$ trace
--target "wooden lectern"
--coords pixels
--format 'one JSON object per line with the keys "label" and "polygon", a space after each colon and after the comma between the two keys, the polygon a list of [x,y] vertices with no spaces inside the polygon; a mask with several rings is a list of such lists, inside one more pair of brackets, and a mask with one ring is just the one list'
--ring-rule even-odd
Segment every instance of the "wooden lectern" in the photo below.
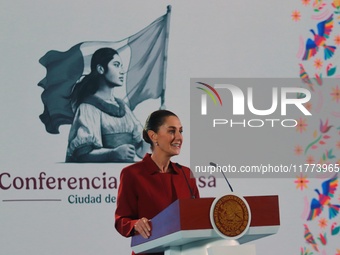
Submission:
{"label": "wooden lectern", "polygon": [[280,224],[278,196],[249,196],[241,198],[246,201],[251,216],[248,225],[242,234],[235,237],[222,236],[216,228],[215,223],[211,223],[211,208],[216,202],[217,198],[181,199],[174,202],[153,218],[151,219],[152,229],[151,235],[149,239],[145,239],[139,235],[133,236],[131,242],[132,250],[136,253],[148,253],[164,251],[166,255],[216,255],[225,254],[236,255],[240,254],[245,255],[255,255],[255,245],[242,245],[245,243],[277,233]]}

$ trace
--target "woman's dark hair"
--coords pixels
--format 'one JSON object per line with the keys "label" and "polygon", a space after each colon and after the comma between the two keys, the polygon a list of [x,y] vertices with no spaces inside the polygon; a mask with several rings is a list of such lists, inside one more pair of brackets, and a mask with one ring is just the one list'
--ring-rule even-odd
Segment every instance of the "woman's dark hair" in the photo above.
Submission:
{"label": "woman's dark hair", "polygon": [[84,99],[90,95],[92,95],[98,90],[99,86],[98,79],[100,75],[97,70],[97,66],[100,65],[104,68],[104,74],[108,69],[108,64],[118,52],[111,48],[100,48],[92,54],[91,63],[91,72],[87,75],[85,75],[81,81],[75,84],[72,92],[70,96],[72,107],[75,111]]}
{"label": "woman's dark hair", "polygon": [[166,110],[157,110],[150,114],[146,121],[143,131],[143,137],[144,141],[150,144],[151,144],[151,148],[153,148],[153,143],[148,134],[148,131],[151,130],[157,133],[159,129],[159,127],[163,125],[167,117],[172,116],[178,117],[177,116],[177,115],[170,111]]}

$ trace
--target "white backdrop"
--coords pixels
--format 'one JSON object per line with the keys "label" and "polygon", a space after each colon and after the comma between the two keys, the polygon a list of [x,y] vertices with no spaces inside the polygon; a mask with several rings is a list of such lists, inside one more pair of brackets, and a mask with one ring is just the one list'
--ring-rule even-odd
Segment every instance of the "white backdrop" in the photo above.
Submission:
{"label": "white backdrop", "polygon": [[[167,4],[172,4],[168,58],[166,101],[167,108],[179,114],[184,128],[184,144],[181,155],[173,160],[189,166],[190,159],[189,86],[191,77],[299,77],[299,36],[311,36],[309,29],[316,27],[316,21],[306,17],[311,7],[302,5],[301,1],[284,1],[262,0],[258,1],[204,0],[168,1],[159,0],[131,1],[101,0],[97,1],[65,0],[52,1],[38,0],[1,0],[0,12],[1,42],[0,53],[1,61],[0,139],[1,143],[0,164],[0,173],[8,173],[13,177],[37,177],[42,172],[54,177],[103,177],[104,171],[107,177],[113,176],[118,180],[120,171],[126,164],[64,164],[69,125],[62,126],[58,135],[48,134],[39,118],[44,109],[41,100],[42,89],[36,85],[45,75],[45,69],[37,62],[48,50],[66,51],[72,46],[83,41],[116,41],[127,37],[137,32],[165,13]],[[63,187],[63,189],[19,190],[14,189],[0,190],[0,254],[8,255],[31,254],[39,255],[52,254],[130,254],[129,240],[120,236],[113,227],[114,203],[85,204],[69,204],[68,199],[69,195],[86,196],[117,196],[117,189],[82,190]],[[300,254],[300,247],[312,248],[304,242],[304,198],[309,200],[315,196],[313,189],[301,191],[295,188],[294,179],[257,179],[231,179],[234,190],[244,195],[280,195],[281,226],[278,234],[255,242],[258,254]],[[218,177],[216,187],[200,187],[201,197],[219,196],[229,191],[223,179]],[[150,101],[141,104],[134,112],[142,123],[148,114],[159,106],[159,100]],[[320,249],[320,253],[334,255],[340,247],[334,240],[339,237],[329,235],[328,245]],[[32,198],[62,199],[56,202],[7,202],[3,200]],[[291,17],[293,10],[301,10],[302,18],[300,22],[294,22]],[[321,187],[321,179],[310,179],[308,187]],[[334,34],[340,33],[337,19]],[[339,56],[335,55],[332,62],[339,63]],[[335,197],[339,204],[339,191]]]}

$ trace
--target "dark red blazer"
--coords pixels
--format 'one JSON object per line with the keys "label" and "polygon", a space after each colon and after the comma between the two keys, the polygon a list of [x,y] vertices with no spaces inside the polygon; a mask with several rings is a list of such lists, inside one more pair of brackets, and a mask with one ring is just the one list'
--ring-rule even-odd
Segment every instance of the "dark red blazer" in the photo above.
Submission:
{"label": "dark red blazer", "polygon": [[[170,173],[160,173],[158,167],[153,161],[150,154],[146,154],[142,161],[129,166],[125,168],[121,171],[119,188],[118,189],[117,206],[115,214],[115,227],[120,234],[126,237],[132,236],[134,233],[133,228],[138,219],[144,217],[151,219],[177,199],[188,198],[192,197],[199,198],[199,192],[196,183],[189,168],[180,165],[176,163],[170,162],[170,169],[172,169]],[[188,186],[187,180],[192,191],[192,195]]]}

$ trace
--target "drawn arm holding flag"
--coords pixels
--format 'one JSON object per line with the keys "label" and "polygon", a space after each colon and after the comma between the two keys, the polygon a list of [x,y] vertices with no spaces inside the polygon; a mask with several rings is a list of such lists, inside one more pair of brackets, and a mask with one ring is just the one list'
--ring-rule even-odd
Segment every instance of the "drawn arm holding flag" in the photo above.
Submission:
{"label": "drawn arm holding flag", "polygon": [[76,112],[69,136],[69,140],[66,161],[69,162],[132,162],[136,155],[142,158],[148,150],[148,146],[143,141],[141,135],[142,131],[142,127],[133,114],[128,106],[121,100],[114,97],[113,91],[115,87],[122,86],[124,81],[124,72],[121,58],[115,50],[111,48],[101,48],[94,53],[91,60],[91,73],[87,75],[79,82],[75,86],[71,95],[71,99],[72,107]]}

